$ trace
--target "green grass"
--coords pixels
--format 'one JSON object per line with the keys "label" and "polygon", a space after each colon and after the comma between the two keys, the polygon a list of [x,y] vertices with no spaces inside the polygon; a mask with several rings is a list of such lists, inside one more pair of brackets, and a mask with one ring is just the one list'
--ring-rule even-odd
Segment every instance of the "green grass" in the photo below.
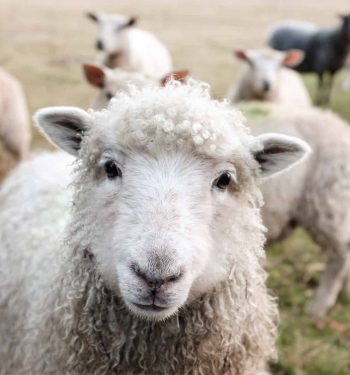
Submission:
{"label": "green grass", "polygon": [[279,353],[279,362],[273,365],[273,373],[280,375],[350,375],[350,301],[342,296],[327,318],[320,320],[313,320],[304,314],[305,306],[309,303],[318,284],[325,259],[325,255],[302,230],[298,230],[286,240],[268,248],[268,268],[270,276],[268,282],[270,289],[278,296],[281,318],[280,333],[278,341]]}

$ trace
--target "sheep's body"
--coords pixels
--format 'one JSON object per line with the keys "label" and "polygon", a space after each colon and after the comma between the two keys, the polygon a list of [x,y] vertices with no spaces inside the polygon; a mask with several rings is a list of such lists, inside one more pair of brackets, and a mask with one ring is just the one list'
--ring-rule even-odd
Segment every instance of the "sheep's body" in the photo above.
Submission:
{"label": "sheep's body", "polygon": [[[277,308],[265,285],[266,274],[262,266],[264,235],[260,214],[261,195],[256,185],[258,176],[272,173],[299,159],[307,148],[302,142],[270,135],[259,138],[252,137],[242,123],[242,118],[225,103],[212,101],[206,88],[193,83],[187,86],[170,85],[165,88],[134,90],[129,94],[121,94],[112,100],[108,110],[88,113],[75,108],[48,109],[38,112],[37,121],[54,141],[67,151],[78,156],[73,182],[74,196],[65,187],[70,180],[69,159],[63,159],[61,154],[39,157],[22,165],[6,180],[0,195],[0,231],[1,283],[0,292],[1,374],[141,374],[227,374],[253,375],[264,373],[267,359],[275,356]],[[145,304],[153,271],[158,281],[181,261],[181,271],[152,291],[153,304]],[[259,158],[272,144],[284,148],[289,156],[274,170],[280,159]],[[237,168],[237,180],[230,177],[226,189],[217,187],[223,168]],[[225,171],[221,185],[228,181]]]}
{"label": "sheep's body", "polygon": [[278,72],[276,85],[276,89],[262,96],[256,92],[252,83],[252,72],[250,67],[245,67],[238,80],[238,81],[230,91],[227,98],[233,103],[236,103],[244,101],[253,101],[255,100],[272,102],[284,105],[292,104],[299,108],[311,106],[311,102],[309,94],[299,74],[296,73],[288,68],[281,67]]}
{"label": "sheep's body", "polygon": [[[350,274],[350,215],[349,211],[350,201],[350,126],[333,113],[310,108],[302,110],[265,104],[242,104],[243,112],[248,113],[252,111],[255,117],[250,118],[249,125],[255,134],[267,131],[276,131],[300,137],[308,142],[314,151],[308,162],[294,168],[292,172],[287,172],[279,177],[266,181],[262,187],[265,203],[263,210],[264,223],[268,229],[268,237],[269,241],[275,241],[290,233],[290,229],[298,225],[307,230],[315,241],[328,253],[329,259],[319,288],[312,303],[309,307],[309,312],[314,315],[324,315],[334,304],[341,289],[350,287],[345,281]],[[257,112],[263,114],[265,110],[270,113],[262,117],[256,116]]]}
{"label": "sheep's body", "polygon": [[[121,51],[114,60],[113,57],[108,65],[112,68],[118,67],[128,71],[140,72],[154,78],[160,79],[172,71],[173,67],[169,53],[163,44],[151,33],[136,28],[132,28],[126,31],[123,40],[123,46]],[[105,56],[104,61],[109,62],[108,57]]]}
{"label": "sheep's body", "polygon": [[0,68],[0,183],[8,172],[22,159],[27,155],[31,138],[30,128],[27,107],[25,97],[22,88],[17,80]]}
{"label": "sheep's body", "polygon": [[[2,229],[0,234],[1,250],[7,248],[6,252],[0,251],[0,277],[3,283],[0,293],[0,333],[2,343],[0,347],[0,374],[18,374],[22,367],[25,352],[19,349],[26,330],[31,324],[31,319],[40,312],[37,309],[41,303],[43,298],[49,294],[47,290],[51,279],[56,276],[58,269],[57,261],[61,259],[57,250],[58,240],[62,235],[66,223],[68,208],[70,204],[70,191],[66,189],[69,182],[69,169],[68,165],[72,163],[72,158],[63,153],[46,153],[24,162],[20,164],[4,182],[1,188],[1,208],[0,223]],[[7,276],[9,271],[12,275],[11,280]]]}

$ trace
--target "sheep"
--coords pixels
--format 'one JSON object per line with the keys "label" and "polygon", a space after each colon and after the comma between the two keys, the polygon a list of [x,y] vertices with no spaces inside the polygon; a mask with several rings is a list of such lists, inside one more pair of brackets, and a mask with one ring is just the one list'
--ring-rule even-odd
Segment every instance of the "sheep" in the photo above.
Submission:
{"label": "sheep", "polygon": [[256,50],[235,50],[235,56],[239,59],[247,63],[245,69],[240,76],[237,83],[231,88],[228,94],[229,100],[233,103],[255,100],[264,101],[269,101],[282,104],[291,104],[298,107],[307,107],[311,105],[310,96],[302,80],[298,74],[283,66],[291,67],[300,63],[304,56],[303,52],[295,50],[289,51],[284,53],[269,49]]}
{"label": "sheep", "polygon": [[308,161],[279,177],[266,181],[262,187],[265,204],[262,211],[264,223],[268,229],[268,239],[271,244],[284,238],[297,226],[304,228],[318,245],[328,253],[328,259],[321,281],[314,298],[306,309],[308,313],[317,317],[322,317],[333,307],[342,288],[349,293],[350,289],[350,230],[350,126],[337,115],[329,111],[325,111],[314,108],[298,109],[291,106],[285,107],[269,103],[242,103],[240,108],[248,117],[248,123],[254,134],[269,131],[278,132],[299,137],[309,143],[313,150],[312,156]]}
{"label": "sheep", "polygon": [[15,78],[4,70],[0,68],[0,183],[12,168],[21,160],[27,156],[31,139],[29,119],[26,101],[21,85]]}
{"label": "sheep", "polygon": [[[273,27],[268,38],[268,45],[273,48],[278,50],[285,51],[296,48],[305,51],[305,57],[301,64],[294,67],[298,72],[307,73],[316,73],[318,76],[318,90],[315,104],[322,105],[329,103],[331,90],[335,74],[343,67],[350,49],[350,15],[341,15],[341,26],[329,29],[319,28],[311,24],[289,21],[282,22]],[[329,80],[324,79],[327,72],[329,75]]]}
{"label": "sheep", "polygon": [[116,93],[121,92],[129,91],[131,87],[130,83],[134,86],[141,88],[147,85],[164,85],[171,79],[173,79],[181,82],[185,81],[189,73],[187,70],[176,71],[168,74],[160,79],[155,79],[138,72],[129,72],[117,68],[112,70],[112,69],[94,64],[83,64],[83,69],[86,80],[93,86],[100,89],[100,93],[95,99],[92,104],[92,108],[97,109],[101,109],[106,108],[110,100]]}
{"label": "sheep", "polygon": [[89,13],[88,17],[97,23],[99,28],[98,38],[96,44],[97,49],[102,51],[99,62],[107,67],[114,68],[118,67],[124,70],[144,73],[148,76],[156,79],[160,79],[172,71],[172,61],[169,53],[165,46],[152,34],[148,32],[135,27],[136,17],[129,17],[121,15],[96,12],[98,13]]}
{"label": "sheep", "polygon": [[[272,134],[252,137],[243,124],[243,117],[226,103],[211,100],[207,85],[191,81],[185,85],[170,83],[164,87],[146,87],[117,95],[103,111],[86,111],[72,107],[53,107],[40,110],[35,116],[36,123],[52,142],[77,159],[72,166],[58,154],[43,166],[42,155],[25,163],[8,178],[0,194],[0,255],[1,259],[0,318],[2,374],[141,374],[265,374],[266,359],[274,357],[278,314],[276,300],[270,296],[265,284],[266,273],[262,266],[264,259],[264,230],[260,215],[261,195],[258,187],[259,181],[301,161],[309,152],[309,145],[296,138]],[[55,157],[60,170],[56,179]]]}

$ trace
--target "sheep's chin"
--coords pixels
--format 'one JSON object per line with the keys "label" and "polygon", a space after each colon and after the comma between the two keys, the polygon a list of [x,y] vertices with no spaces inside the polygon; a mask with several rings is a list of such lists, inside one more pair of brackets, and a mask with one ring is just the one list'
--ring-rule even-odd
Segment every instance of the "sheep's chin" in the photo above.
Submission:
{"label": "sheep's chin", "polygon": [[138,307],[134,304],[130,302],[125,300],[124,302],[126,306],[131,313],[132,314],[139,319],[150,321],[154,321],[154,322],[167,320],[167,319],[176,314],[181,306],[173,306],[160,311],[152,310],[148,309],[146,310]]}

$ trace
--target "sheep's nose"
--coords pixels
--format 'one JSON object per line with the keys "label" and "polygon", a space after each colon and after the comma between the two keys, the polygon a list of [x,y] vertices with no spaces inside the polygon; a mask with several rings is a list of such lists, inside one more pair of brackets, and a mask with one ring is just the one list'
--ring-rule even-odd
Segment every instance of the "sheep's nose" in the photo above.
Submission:
{"label": "sheep's nose", "polygon": [[268,92],[270,89],[270,83],[268,81],[264,81],[263,83],[263,87],[262,88],[264,92]]}
{"label": "sheep's nose", "polygon": [[103,50],[104,46],[102,41],[101,40],[97,40],[96,44],[96,48],[99,50]]}
{"label": "sheep's nose", "polygon": [[139,267],[137,265],[133,264],[131,268],[136,275],[145,282],[150,289],[151,289],[152,293],[157,293],[163,286],[168,285],[177,281],[183,276],[183,273],[180,271],[176,273],[172,273],[165,276],[159,277],[155,277],[144,271]]}

